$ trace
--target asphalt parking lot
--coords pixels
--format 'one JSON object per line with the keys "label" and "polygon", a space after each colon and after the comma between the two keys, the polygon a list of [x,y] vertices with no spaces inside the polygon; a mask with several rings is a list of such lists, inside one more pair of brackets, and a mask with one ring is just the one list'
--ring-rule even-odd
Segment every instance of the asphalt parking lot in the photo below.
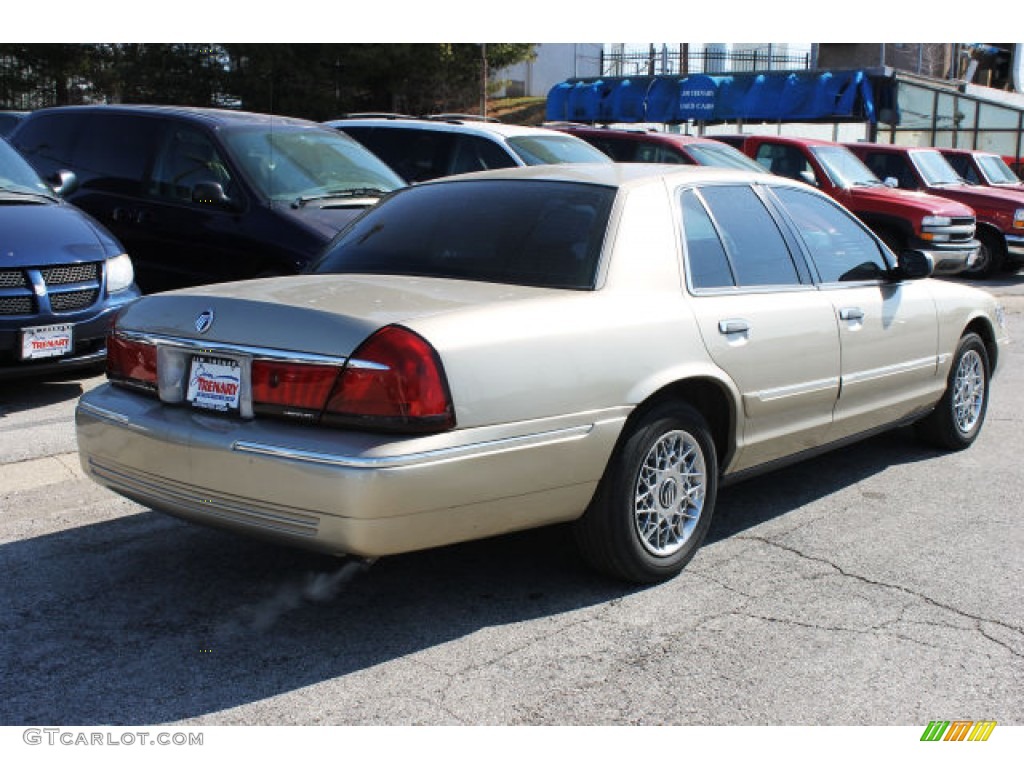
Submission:
{"label": "asphalt parking lot", "polygon": [[[192,526],[119,498],[83,478],[75,454],[72,414],[78,395],[103,381],[98,376],[0,384],[0,624],[4,638],[0,724],[459,724],[924,725],[935,719],[995,720],[1001,725],[1024,725],[1024,528],[1021,524],[1024,358],[1018,341],[1005,351],[993,388],[986,427],[971,450],[951,455],[921,447],[908,428],[724,489],[707,543],[680,577],[656,587],[634,588],[599,579],[578,560],[563,528],[552,528],[382,560],[365,571],[339,568],[339,562]],[[984,285],[1004,301],[1011,337],[1024,339],[1024,274]]]}

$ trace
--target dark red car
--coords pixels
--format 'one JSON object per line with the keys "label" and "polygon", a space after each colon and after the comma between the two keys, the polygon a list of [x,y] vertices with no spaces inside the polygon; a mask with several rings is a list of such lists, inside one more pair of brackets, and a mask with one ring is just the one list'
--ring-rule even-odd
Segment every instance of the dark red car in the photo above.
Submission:
{"label": "dark red car", "polygon": [[923,191],[962,203],[974,209],[977,219],[977,237],[981,244],[979,257],[968,271],[969,275],[981,278],[990,277],[1003,270],[1017,271],[1024,262],[1024,191],[1016,188],[969,185],[949,163],[939,149],[867,143],[846,144],[880,178],[893,179],[900,189]]}
{"label": "dark red car", "polygon": [[618,162],[666,163],[725,167],[759,171],[763,169],[736,149],[711,138],[638,129],[623,129],[603,128],[572,124],[550,124],[546,127],[576,136],[586,141]]}
{"label": "dark red car", "polygon": [[961,177],[970,184],[1024,191],[1024,183],[1014,172],[1003,157],[998,154],[979,150],[940,148],[940,152]]}
{"label": "dark red car", "polygon": [[926,252],[931,256],[936,275],[955,274],[969,268],[979,253],[979,244],[975,237],[975,216],[970,207],[944,198],[919,192],[909,192],[887,186],[845,146],[829,141],[791,137],[750,135],[745,139],[742,151],[772,173],[803,181],[827,194],[856,215],[896,253],[907,249]]}

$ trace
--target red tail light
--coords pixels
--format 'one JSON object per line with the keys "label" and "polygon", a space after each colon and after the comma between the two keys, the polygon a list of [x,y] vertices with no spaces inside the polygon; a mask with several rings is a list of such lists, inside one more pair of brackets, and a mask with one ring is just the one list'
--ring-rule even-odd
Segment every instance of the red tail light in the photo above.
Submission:
{"label": "red tail light", "polygon": [[388,326],[375,333],[356,350],[343,370],[328,400],[324,417],[324,423],[380,429],[423,432],[442,431],[455,426],[454,410],[440,359],[432,346],[420,336],[402,326]]}
{"label": "red tail light", "polygon": [[107,338],[107,377],[115,382],[152,391],[157,390],[157,349],[154,344],[142,341],[130,340],[112,332]]}
{"label": "red tail light", "polygon": [[252,397],[254,408],[294,416],[317,418],[322,411],[338,377],[339,368],[335,366],[320,365],[279,361],[255,360],[252,365]]}

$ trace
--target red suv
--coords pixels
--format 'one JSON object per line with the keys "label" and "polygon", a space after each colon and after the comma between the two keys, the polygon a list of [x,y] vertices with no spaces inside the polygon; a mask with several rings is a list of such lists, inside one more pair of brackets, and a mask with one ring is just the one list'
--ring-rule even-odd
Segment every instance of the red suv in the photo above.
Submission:
{"label": "red suv", "polygon": [[709,138],[635,129],[622,129],[600,128],[571,124],[550,124],[545,127],[571,134],[586,141],[618,162],[668,163],[736,168],[747,170],[763,170],[742,153],[726,144]]}
{"label": "red suv", "polygon": [[894,179],[899,188],[927,192],[968,205],[975,210],[977,218],[977,237],[981,244],[978,259],[968,271],[969,276],[983,278],[992,276],[1003,269],[1016,271],[1024,261],[1024,192],[1014,189],[969,185],[954,169],[938,149],[909,147],[882,144],[859,143],[846,145],[881,178]]}
{"label": "red suv", "polygon": [[820,140],[789,137],[750,135],[743,142],[743,151],[772,173],[804,181],[826,193],[860,218],[895,253],[909,249],[922,251],[931,255],[936,275],[954,274],[969,268],[979,253],[979,243],[975,238],[975,213],[965,205],[933,195],[899,190],[886,185],[848,149],[841,144]]}

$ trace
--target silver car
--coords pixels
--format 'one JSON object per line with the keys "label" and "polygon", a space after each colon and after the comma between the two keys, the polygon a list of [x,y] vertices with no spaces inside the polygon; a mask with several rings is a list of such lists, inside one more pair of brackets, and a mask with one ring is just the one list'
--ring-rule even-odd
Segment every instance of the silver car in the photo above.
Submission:
{"label": "silver car", "polygon": [[94,480],[149,507],[200,522],[327,552],[372,558],[555,523],[572,522],[581,551],[595,567],[622,579],[647,583],[672,577],[691,559],[709,527],[720,483],[913,421],[930,442],[951,450],[969,447],[981,430],[1000,347],[1007,342],[1001,312],[990,296],[972,288],[928,279],[932,262],[919,251],[894,256],[853,215],[804,183],[723,168],[635,165],[526,167],[466,175],[401,189],[363,215],[333,241],[309,275],[210,286],[144,297],[121,313],[109,339],[108,382],[83,396],[77,410],[77,434],[83,467]]}

